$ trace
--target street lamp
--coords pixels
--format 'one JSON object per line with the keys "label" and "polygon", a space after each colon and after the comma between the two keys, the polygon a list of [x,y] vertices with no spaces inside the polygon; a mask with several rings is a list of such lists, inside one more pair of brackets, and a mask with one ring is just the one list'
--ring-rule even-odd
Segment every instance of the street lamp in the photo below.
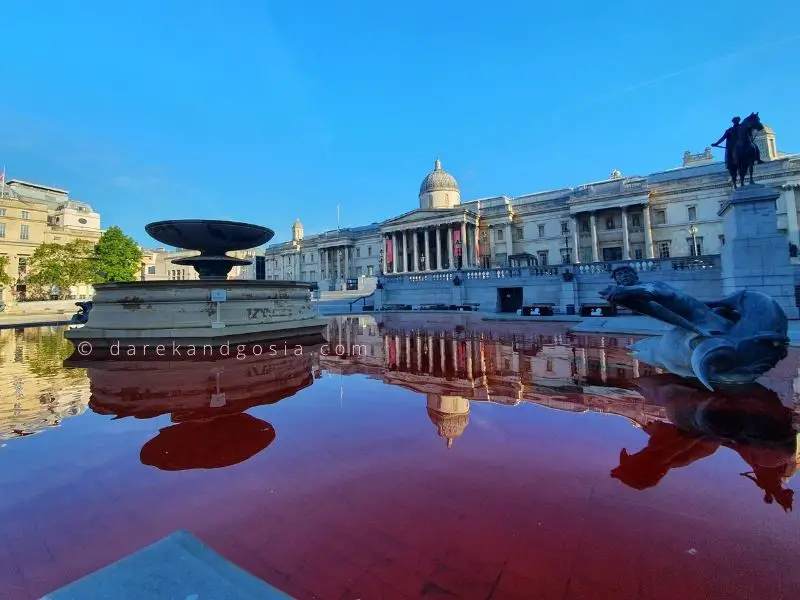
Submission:
{"label": "street lamp", "polygon": [[460,238],[455,241],[455,248],[457,260],[457,268],[459,271],[462,267],[462,242]]}
{"label": "street lamp", "polygon": [[565,235],[565,236],[566,264],[571,264],[572,263],[572,259],[570,247],[570,237],[569,235]]}
{"label": "street lamp", "polygon": [[697,243],[696,236],[698,232],[698,228],[693,224],[689,227],[689,232],[692,237],[692,246],[693,250],[691,255],[696,257],[699,256],[698,248]]}

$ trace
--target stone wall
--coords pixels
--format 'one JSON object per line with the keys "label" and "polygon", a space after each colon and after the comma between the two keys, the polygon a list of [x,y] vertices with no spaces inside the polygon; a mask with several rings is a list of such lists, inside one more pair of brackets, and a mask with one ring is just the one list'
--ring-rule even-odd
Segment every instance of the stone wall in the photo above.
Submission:
{"label": "stone wall", "polygon": [[[603,302],[598,293],[611,284],[611,270],[625,264],[635,269],[643,282],[660,280],[702,300],[719,299],[722,295],[720,260],[717,255],[692,259],[686,258],[587,264],[549,267],[487,269],[439,272],[426,274],[385,276],[382,282],[383,288],[376,292],[376,306],[398,304],[417,306],[427,304],[478,304],[483,311],[499,312],[498,288],[522,288],[523,304],[542,303],[554,303],[556,312],[566,312],[567,306],[572,305],[577,309],[580,305]],[[563,275],[568,270],[574,275],[572,282],[565,282]],[[453,283],[457,276],[460,286]]]}

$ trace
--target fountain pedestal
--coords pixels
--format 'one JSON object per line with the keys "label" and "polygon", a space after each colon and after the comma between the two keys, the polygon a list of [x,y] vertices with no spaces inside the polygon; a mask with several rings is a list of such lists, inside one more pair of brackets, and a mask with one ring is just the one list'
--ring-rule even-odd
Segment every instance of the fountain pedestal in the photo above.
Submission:
{"label": "fountain pedestal", "polygon": [[311,305],[311,283],[293,281],[227,280],[227,274],[233,266],[251,262],[226,256],[225,252],[252,248],[264,244],[275,235],[270,229],[231,221],[159,221],[147,226],[148,233],[158,241],[172,246],[198,250],[200,255],[179,260],[174,263],[192,265],[199,274],[198,280],[109,283],[96,286],[92,309],[85,327],[66,332],[68,339],[89,341],[93,346],[108,346],[117,341],[141,340],[153,345],[174,343],[218,345],[234,341],[305,340],[318,343],[328,320],[316,317]]}

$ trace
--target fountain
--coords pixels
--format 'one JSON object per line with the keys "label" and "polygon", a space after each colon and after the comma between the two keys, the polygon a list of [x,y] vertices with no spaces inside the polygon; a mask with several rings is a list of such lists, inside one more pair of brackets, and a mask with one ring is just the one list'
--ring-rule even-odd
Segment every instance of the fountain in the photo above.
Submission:
{"label": "fountain", "polygon": [[227,342],[284,340],[299,343],[314,343],[320,341],[327,321],[316,317],[311,306],[311,284],[297,281],[231,280],[226,278],[234,266],[249,265],[251,261],[228,256],[226,252],[259,247],[273,238],[275,232],[265,227],[239,222],[208,220],[168,220],[148,224],[145,229],[156,241],[169,246],[198,251],[199,255],[175,260],[175,264],[192,266],[199,275],[199,279],[108,283],[95,286],[95,297],[84,327],[67,331],[66,336],[77,343],[87,341],[85,356],[94,348],[107,348],[116,342],[131,344],[146,341],[152,349],[163,343],[199,344],[217,346]]}

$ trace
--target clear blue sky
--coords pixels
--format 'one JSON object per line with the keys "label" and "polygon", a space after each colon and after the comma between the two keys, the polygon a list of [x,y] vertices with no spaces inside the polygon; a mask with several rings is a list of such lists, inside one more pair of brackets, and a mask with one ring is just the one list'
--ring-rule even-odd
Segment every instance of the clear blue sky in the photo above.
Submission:
{"label": "clear blue sky", "polygon": [[800,78],[798,74],[800,3],[795,0],[666,2],[574,0],[564,2],[448,0],[367,1],[141,0],[134,2],[40,0],[3,2],[0,162],[6,164],[8,176],[65,188],[101,212],[104,226],[116,224],[147,245],[155,245],[142,230],[147,222],[167,218],[216,218],[251,221],[274,228],[277,242],[288,237],[293,219],[302,218],[308,234],[336,227],[336,203],[341,203],[341,226],[368,224],[416,208],[419,184],[437,156],[458,179],[464,199],[504,194],[512,196],[604,179],[615,168],[626,174],[641,174],[679,166],[684,149],[698,152],[721,136],[731,116],[756,110],[776,130],[779,150],[800,152]]}

